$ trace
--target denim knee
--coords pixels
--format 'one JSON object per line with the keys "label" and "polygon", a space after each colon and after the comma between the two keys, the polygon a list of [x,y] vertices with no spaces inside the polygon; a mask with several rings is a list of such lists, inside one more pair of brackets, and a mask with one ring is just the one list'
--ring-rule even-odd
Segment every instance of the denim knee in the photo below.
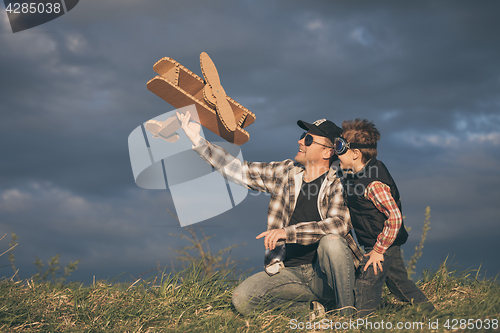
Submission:
{"label": "denim knee", "polygon": [[321,255],[325,253],[328,253],[332,255],[338,254],[344,252],[347,246],[345,239],[336,234],[330,234],[323,236],[319,243],[317,251]]}
{"label": "denim knee", "polygon": [[232,303],[235,308],[238,312],[244,316],[248,315],[248,314],[253,310],[248,307],[250,299],[250,295],[248,295],[244,287],[241,287],[241,284],[237,286],[233,292],[232,299]]}

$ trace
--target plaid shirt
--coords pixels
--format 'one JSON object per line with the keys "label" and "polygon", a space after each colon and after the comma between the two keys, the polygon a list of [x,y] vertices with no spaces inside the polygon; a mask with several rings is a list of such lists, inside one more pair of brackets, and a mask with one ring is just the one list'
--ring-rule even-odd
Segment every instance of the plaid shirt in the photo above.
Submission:
{"label": "plaid shirt", "polygon": [[389,186],[379,181],[374,181],[367,186],[364,194],[365,198],[371,201],[379,211],[386,215],[387,219],[384,223],[383,231],[378,235],[376,243],[372,249],[379,253],[383,254],[392,244],[395,240],[402,223],[402,217],[399,209],[391,194],[391,191]]}
{"label": "plaid shirt", "polygon": [[285,243],[295,243],[303,245],[307,245],[319,242],[322,237],[328,234],[336,234],[345,238],[352,253],[354,263],[356,268],[363,256],[359,248],[355,242],[350,232],[352,228],[349,211],[343,199],[343,191],[340,179],[336,177],[336,170],[332,167],[321,187],[318,197],[318,208],[322,221],[303,222],[292,225],[288,224],[293,213],[302,182],[304,167],[290,159],[280,162],[242,162],[232,156],[222,148],[208,142],[201,138],[193,148],[203,159],[226,178],[251,190],[266,192],[271,194],[268,212],[267,230],[284,228],[286,235],[286,242],[280,241],[273,251],[266,250],[265,257],[265,264],[275,261],[283,261],[285,256]]}

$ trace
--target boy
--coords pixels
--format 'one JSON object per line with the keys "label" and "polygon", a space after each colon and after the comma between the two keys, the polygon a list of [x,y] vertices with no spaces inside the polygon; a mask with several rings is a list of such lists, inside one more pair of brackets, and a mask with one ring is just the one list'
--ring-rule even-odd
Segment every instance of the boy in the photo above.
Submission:
{"label": "boy", "polygon": [[[357,119],[353,121],[344,121],[343,126],[342,137],[335,139],[335,151],[339,158],[344,180],[344,193],[358,241],[364,248],[366,253],[359,267],[358,275],[355,284],[355,305],[360,316],[368,315],[377,308],[381,300],[383,283],[386,283],[390,291],[400,300],[415,303],[426,303],[425,310],[434,311],[434,306],[408,276],[400,251],[400,246],[406,242],[408,234],[402,221],[400,196],[396,185],[384,164],[376,159],[377,153],[377,143],[380,139],[380,134],[371,121]],[[368,267],[373,264],[373,268]]]}

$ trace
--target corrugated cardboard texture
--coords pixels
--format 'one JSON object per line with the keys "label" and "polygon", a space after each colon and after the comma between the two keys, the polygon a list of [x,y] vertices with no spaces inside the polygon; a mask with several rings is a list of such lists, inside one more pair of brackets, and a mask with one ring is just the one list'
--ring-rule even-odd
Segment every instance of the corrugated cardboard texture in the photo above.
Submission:
{"label": "corrugated cardboard texture", "polygon": [[[214,96],[213,86],[220,89],[222,88],[218,80],[218,74],[213,63],[209,63],[203,58],[203,69],[209,77],[208,81],[214,86],[209,85],[201,78],[171,58],[165,57],[158,61],[153,67],[154,71],[159,74],[147,83],[147,88],[152,92],[176,108],[180,108],[194,104],[196,105],[201,125],[208,129],[217,135],[234,144],[241,145],[249,140],[249,133],[243,129],[255,121],[255,115],[250,111],[226,95],[227,103],[231,109],[234,119],[234,131],[231,130],[231,119],[225,123],[222,121],[217,112],[217,104],[223,104],[224,102],[219,102],[220,96]],[[228,117],[228,110],[226,105],[222,115],[225,121]],[[206,100],[204,94],[208,95]]]}

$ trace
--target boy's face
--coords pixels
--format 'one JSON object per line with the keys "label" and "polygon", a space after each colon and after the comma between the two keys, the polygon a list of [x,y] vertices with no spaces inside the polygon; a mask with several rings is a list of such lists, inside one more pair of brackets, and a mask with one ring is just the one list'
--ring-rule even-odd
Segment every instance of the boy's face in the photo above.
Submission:
{"label": "boy's face", "polygon": [[353,150],[352,149],[348,149],[344,154],[338,155],[338,157],[340,161],[340,167],[345,170],[346,169],[354,169],[355,166],[354,165]]}

